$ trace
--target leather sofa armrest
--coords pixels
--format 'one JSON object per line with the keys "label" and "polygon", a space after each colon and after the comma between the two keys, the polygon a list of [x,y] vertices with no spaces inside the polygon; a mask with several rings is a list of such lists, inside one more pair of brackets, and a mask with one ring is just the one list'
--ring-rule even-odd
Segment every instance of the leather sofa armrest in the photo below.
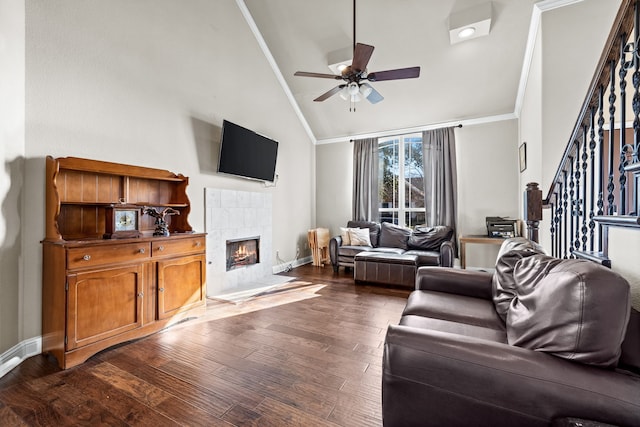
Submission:
{"label": "leather sofa armrest", "polygon": [[544,353],[478,338],[433,330],[390,325],[386,336],[383,357],[383,419],[385,427],[404,426],[478,425],[487,426],[546,425],[561,417],[575,417],[618,425],[640,425],[640,377],[573,362]]}
{"label": "leather sofa armrest", "polygon": [[341,236],[332,237],[329,243],[329,250],[330,260],[335,272],[338,268],[338,260],[339,258],[338,249],[342,244],[342,240]]}
{"label": "leather sofa armrest", "polygon": [[444,267],[453,267],[454,257],[455,259],[453,241],[447,241],[442,243],[440,247],[439,266]]}
{"label": "leather sofa armrest", "polygon": [[420,267],[416,275],[415,290],[426,290],[451,293],[467,296],[486,299],[492,299],[492,273],[474,270],[466,270],[442,267]]}

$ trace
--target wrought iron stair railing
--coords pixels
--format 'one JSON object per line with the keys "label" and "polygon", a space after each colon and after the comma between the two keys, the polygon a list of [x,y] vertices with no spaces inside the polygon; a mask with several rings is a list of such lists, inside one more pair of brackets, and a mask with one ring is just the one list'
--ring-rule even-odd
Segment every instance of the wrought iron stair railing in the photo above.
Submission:
{"label": "wrought iron stair railing", "polygon": [[548,192],[543,201],[543,207],[550,209],[551,253],[555,256],[563,258],[588,258],[610,266],[608,255],[608,227],[640,227],[639,211],[640,166],[640,5],[637,0],[623,0],[603,52],[563,157]]}

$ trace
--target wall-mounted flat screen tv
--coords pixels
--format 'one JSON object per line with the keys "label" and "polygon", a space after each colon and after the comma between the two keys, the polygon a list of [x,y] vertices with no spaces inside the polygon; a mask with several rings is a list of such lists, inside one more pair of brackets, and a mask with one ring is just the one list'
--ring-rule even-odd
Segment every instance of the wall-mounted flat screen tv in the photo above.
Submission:
{"label": "wall-mounted flat screen tv", "polygon": [[223,120],[219,160],[218,165],[218,172],[251,179],[274,182],[278,147],[278,142],[229,121]]}

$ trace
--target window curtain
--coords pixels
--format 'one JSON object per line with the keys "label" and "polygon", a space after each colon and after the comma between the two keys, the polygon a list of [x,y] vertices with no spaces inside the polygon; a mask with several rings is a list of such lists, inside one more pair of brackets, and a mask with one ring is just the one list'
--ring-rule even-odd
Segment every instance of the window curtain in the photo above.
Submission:
{"label": "window curtain", "polygon": [[456,159],[454,127],[423,131],[423,155],[425,178],[424,182],[425,192],[426,222],[428,226],[446,225],[452,227],[454,231],[454,237],[457,232],[456,222],[457,216],[457,180]]}
{"label": "window curtain", "polygon": [[354,141],[353,154],[353,196],[352,219],[363,221],[378,221],[379,216],[378,209],[378,138],[367,138]]}

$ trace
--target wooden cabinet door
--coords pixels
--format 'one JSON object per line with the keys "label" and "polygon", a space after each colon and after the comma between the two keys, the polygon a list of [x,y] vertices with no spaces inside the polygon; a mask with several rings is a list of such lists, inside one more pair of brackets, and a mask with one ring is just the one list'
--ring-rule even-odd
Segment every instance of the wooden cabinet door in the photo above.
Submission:
{"label": "wooden cabinet door", "polygon": [[158,308],[158,318],[163,319],[171,317],[176,313],[190,309],[200,305],[204,304],[206,296],[205,293],[205,255],[190,256],[158,261],[157,266]]}
{"label": "wooden cabinet door", "polygon": [[144,276],[144,264],[139,264],[126,267],[91,271],[68,275],[67,310],[67,351],[140,327],[142,323],[142,307]]}

